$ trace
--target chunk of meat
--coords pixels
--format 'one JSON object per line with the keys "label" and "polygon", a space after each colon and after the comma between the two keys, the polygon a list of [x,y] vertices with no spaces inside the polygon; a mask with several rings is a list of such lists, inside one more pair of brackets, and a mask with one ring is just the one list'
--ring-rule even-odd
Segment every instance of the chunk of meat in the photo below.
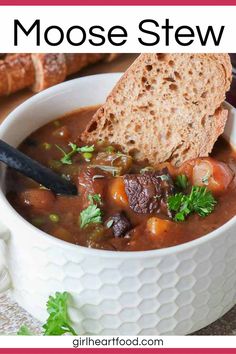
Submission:
{"label": "chunk of meat", "polygon": [[126,193],[128,197],[129,201],[130,208],[135,212],[144,214],[153,213],[164,213],[169,215],[167,204],[167,199],[174,191],[174,186],[173,181],[169,173],[167,168],[161,169],[163,170],[152,172],[147,172],[143,174],[130,174],[124,176],[125,188]]}
{"label": "chunk of meat", "polygon": [[86,168],[82,170],[78,176],[78,181],[77,185],[79,193],[83,200],[83,207],[86,208],[89,204],[88,196],[91,195],[98,194],[100,195],[102,200],[104,200],[107,186],[107,177],[106,173],[97,168],[95,168],[89,167],[91,168]]}
{"label": "chunk of meat", "polygon": [[120,237],[125,236],[126,233],[132,229],[132,225],[130,221],[124,212],[119,212],[121,213],[118,213],[109,218],[106,223],[107,224],[108,224],[110,220],[112,223],[111,227],[113,231],[113,235],[116,237]]}

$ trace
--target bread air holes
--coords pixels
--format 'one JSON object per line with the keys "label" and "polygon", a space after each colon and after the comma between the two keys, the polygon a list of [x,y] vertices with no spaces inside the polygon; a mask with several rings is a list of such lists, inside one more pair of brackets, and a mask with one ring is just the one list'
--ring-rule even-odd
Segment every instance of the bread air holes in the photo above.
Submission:
{"label": "bread air holes", "polygon": [[166,59],[166,54],[162,53],[158,53],[160,54],[156,54],[157,59],[160,61],[165,61]]}
{"label": "bread air holes", "polygon": [[184,156],[187,155],[188,151],[189,153],[190,147],[189,145],[188,147],[186,147],[182,152],[183,157]]}
{"label": "bread air holes", "polygon": [[141,126],[137,124],[135,126],[135,132],[137,132],[137,133],[141,131]]}
{"label": "bread air holes", "polygon": [[186,101],[189,101],[189,98],[188,93],[184,93],[183,96]]}
{"label": "bread air holes", "polygon": [[173,67],[174,66],[174,62],[175,61],[171,60],[168,62],[169,66]]}
{"label": "bread air holes", "polygon": [[179,80],[181,79],[181,75],[176,71],[174,71],[175,78]]}
{"label": "bread air holes", "polygon": [[148,72],[150,72],[153,68],[153,66],[151,65],[146,65],[145,67]]}
{"label": "bread air holes", "polygon": [[97,128],[97,122],[96,121],[92,123],[88,129],[88,131],[89,133],[95,131]]}
{"label": "bread air holes", "polygon": [[168,129],[166,133],[166,139],[169,139],[171,137],[172,133],[170,129]]}
{"label": "bread air holes", "polygon": [[111,126],[111,124],[112,124],[110,120],[106,119],[104,124],[103,128],[107,128]]}
{"label": "bread air holes", "polygon": [[144,85],[147,81],[147,78],[143,76],[141,80]]}
{"label": "bread air holes", "polygon": [[201,98],[206,98],[207,96],[207,91],[206,91],[201,94]]}
{"label": "bread air holes", "polygon": [[175,79],[171,77],[166,77],[162,79],[169,82],[175,82]]}
{"label": "bread air holes", "polygon": [[173,91],[177,91],[178,87],[176,84],[170,84],[169,87],[170,90]]}
{"label": "bread air holes", "polygon": [[[142,91],[144,92],[139,93],[137,97],[137,100],[141,99],[143,96],[145,92],[145,90]],[[137,109],[133,109],[136,111],[137,111]]]}
{"label": "bread air holes", "polygon": [[206,116],[203,116],[201,120],[201,123],[202,127],[205,127],[206,121]]}

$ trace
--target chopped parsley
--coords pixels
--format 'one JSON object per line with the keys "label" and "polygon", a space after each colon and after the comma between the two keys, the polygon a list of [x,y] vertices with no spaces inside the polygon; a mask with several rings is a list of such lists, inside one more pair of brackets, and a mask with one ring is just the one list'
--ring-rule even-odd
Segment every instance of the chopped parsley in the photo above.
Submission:
{"label": "chopped parsley", "polygon": [[56,147],[62,152],[63,156],[60,160],[61,163],[66,164],[72,164],[72,158],[77,152],[77,145],[72,143],[69,143],[70,148],[71,146],[71,151],[67,153],[59,146],[57,144]]}
{"label": "chopped parsley", "polygon": [[89,194],[88,197],[89,202],[90,200],[90,204],[93,204],[94,202],[100,204],[102,203],[101,196],[100,194],[95,194],[93,195]]}
{"label": "chopped parsley", "polygon": [[95,148],[94,150],[94,145],[89,146],[77,147],[77,152],[82,153],[89,153],[94,152]]}
{"label": "chopped parsley", "polygon": [[214,209],[216,203],[217,203],[212,194],[206,187],[193,186],[191,190],[190,194],[178,193],[168,198],[168,206],[169,210],[175,212],[174,221],[184,221],[187,216],[192,213],[196,213],[202,217],[205,217],[211,213]]}
{"label": "chopped parsley", "polygon": [[183,190],[187,189],[188,185],[188,179],[186,175],[182,174],[180,175],[178,175],[175,180],[175,185],[179,188]]}
{"label": "chopped parsley", "polygon": [[99,194],[95,194],[93,195],[89,194],[88,197],[88,199],[90,203],[90,205],[80,213],[80,226],[82,229],[86,227],[88,225],[92,223],[102,223],[102,214],[101,209],[93,202],[100,204],[102,204],[101,195]]}
{"label": "chopped parsley", "polygon": [[68,153],[63,150],[60,146],[56,145],[57,148],[62,152],[63,156],[60,160],[61,163],[70,165],[71,163],[72,165],[72,157],[77,153],[82,153],[82,154],[94,152],[94,145],[88,146],[79,147],[75,144],[70,142],[68,145],[71,149]]}
{"label": "chopped parsley", "polygon": [[19,329],[17,333],[17,335],[25,336],[29,336],[34,335],[26,325],[22,325]]}
{"label": "chopped parsley", "polygon": [[90,205],[80,213],[80,226],[81,228],[85,228],[88,224],[95,223],[101,223],[102,221],[102,217],[100,208],[97,207],[97,205],[93,204],[91,205]]}
{"label": "chopped parsley", "polygon": [[[70,324],[70,319],[68,313],[68,307],[69,293],[65,292],[56,292],[54,297],[50,296],[47,302],[47,311],[49,316],[46,322],[43,326],[43,335],[62,335],[66,333],[69,333],[73,335],[77,335],[77,334]],[[20,327],[16,335],[34,335],[26,325]]]}
{"label": "chopped parsley", "polygon": [[72,327],[71,327],[69,318],[68,313],[68,305],[69,295],[67,292],[59,293],[61,292],[56,292],[54,297],[50,296],[47,302],[47,312],[50,314],[46,322],[43,326],[44,331],[43,335],[61,335],[67,333],[74,335],[76,335],[76,333]]}

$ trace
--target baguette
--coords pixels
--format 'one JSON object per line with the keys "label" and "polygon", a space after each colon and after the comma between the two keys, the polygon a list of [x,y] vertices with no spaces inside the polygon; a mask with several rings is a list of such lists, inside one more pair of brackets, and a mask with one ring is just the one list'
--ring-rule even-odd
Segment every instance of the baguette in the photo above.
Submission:
{"label": "baguette", "polygon": [[111,57],[107,54],[96,53],[56,54],[43,53],[33,54],[22,53],[20,54],[7,54],[1,57],[0,62],[0,96],[9,95],[22,89],[30,87],[34,92],[38,92],[44,89],[64,81],[69,75],[76,73],[86,66],[93,64],[102,60],[114,60],[116,56]]}
{"label": "baguette", "polygon": [[132,154],[139,161],[146,161],[152,165],[156,165],[163,162],[169,162],[175,166],[179,166],[185,161],[193,158],[206,156],[210,153],[217,138],[223,132],[227,117],[227,110],[220,107],[225,98],[225,93],[230,88],[232,70],[228,54],[141,54],[121,78],[108,97],[104,105],[99,108],[81,136],[81,140],[87,143],[102,141],[113,144],[118,144],[124,152]]}
{"label": "baguette", "polygon": [[13,93],[25,88],[31,85],[35,78],[35,74],[34,67],[29,54],[21,53],[23,54],[13,54],[6,57],[5,61],[6,71],[8,79],[8,87],[7,94]]}
{"label": "baguette", "polygon": [[0,96],[6,95],[8,92],[8,79],[6,67],[5,62],[2,60],[0,60]]}
{"label": "baguette", "polygon": [[39,53],[33,54],[31,56],[35,71],[35,80],[33,86],[32,84],[32,89],[35,93],[64,81],[67,74],[67,70],[65,56],[64,54],[52,54],[48,53],[46,54]]}

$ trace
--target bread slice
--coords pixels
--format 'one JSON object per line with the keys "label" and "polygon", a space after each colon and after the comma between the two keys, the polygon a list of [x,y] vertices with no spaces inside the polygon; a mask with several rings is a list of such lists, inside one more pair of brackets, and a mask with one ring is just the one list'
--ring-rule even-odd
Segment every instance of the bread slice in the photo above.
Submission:
{"label": "bread slice", "polygon": [[100,140],[114,144],[118,144],[124,152],[134,154],[137,160],[146,160],[153,165],[167,161],[174,165],[179,166],[186,160],[200,156],[206,156],[210,153],[217,138],[223,132],[227,117],[227,110],[220,107],[225,98],[225,93],[230,88],[232,68],[228,54],[141,54],[121,78],[114,88],[103,106],[97,111],[80,138],[88,143]]}

